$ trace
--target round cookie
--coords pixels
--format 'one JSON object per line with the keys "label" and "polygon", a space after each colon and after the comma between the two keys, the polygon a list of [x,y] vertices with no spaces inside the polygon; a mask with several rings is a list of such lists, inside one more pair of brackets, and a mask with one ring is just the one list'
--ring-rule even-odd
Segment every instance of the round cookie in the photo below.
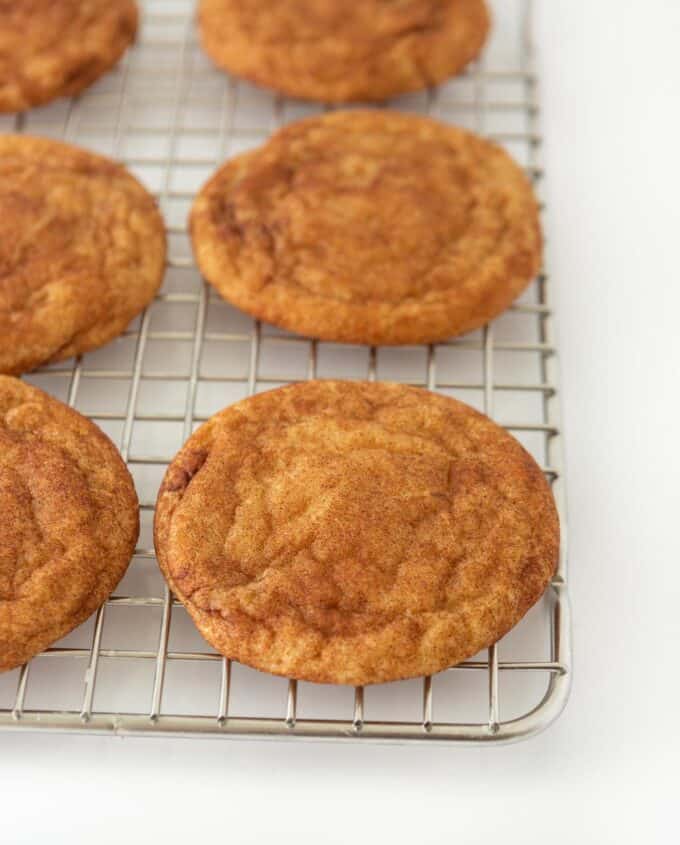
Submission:
{"label": "round cookie", "polygon": [[204,186],[193,205],[190,224],[195,256],[206,279],[230,302],[254,316],[294,332],[332,341],[385,345],[435,342],[477,328],[506,309],[537,273],[541,259],[541,239],[537,203],[525,175],[503,149],[464,130],[426,118],[386,111],[338,112],[297,122],[282,129],[264,146],[228,161]]}
{"label": "round cookie", "polygon": [[0,373],[19,373],[99,347],[122,333],[130,322],[153,298],[163,278],[166,251],[164,225],[153,198],[125,168],[106,158],[66,144],[38,137],[0,135]]}
{"label": "round cookie", "polygon": [[0,3],[0,112],[19,112],[63,96],[71,96],[88,87],[116,63],[133,40],[138,27],[138,14],[135,0],[21,0]]}
{"label": "round cookie", "polygon": [[266,392],[224,409],[197,430],[171,463],[159,492],[155,521],[155,544],[159,564],[173,592],[182,600],[204,637],[224,655],[264,671],[310,681],[362,685],[436,673],[467,658],[502,637],[541,596],[556,567],[559,541],[558,519],[552,495],[538,466],[517,441],[489,419],[460,402],[421,389],[389,383],[313,381]]}
{"label": "round cookie", "polygon": [[2,516],[2,542],[0,546],[0,672],[19,666],[79,625],[108,597],[125,572],[133,554],[139,530],[138,504],[131,476],[113,444],[91,421],[39,390],[12,377],[0,376],[0,512]]}
{"label": "round cookie", "polygon": [[350,4],[339,0],[215,0],[201,0],[199,7],[199,25],[203,46],[217,65],[235,74],[293,97],[329,102],[383,101],[396,95],[432,86],[460,72],[481,50],[489,29],[489,14],[484,0],[411,0],[364,0]]}

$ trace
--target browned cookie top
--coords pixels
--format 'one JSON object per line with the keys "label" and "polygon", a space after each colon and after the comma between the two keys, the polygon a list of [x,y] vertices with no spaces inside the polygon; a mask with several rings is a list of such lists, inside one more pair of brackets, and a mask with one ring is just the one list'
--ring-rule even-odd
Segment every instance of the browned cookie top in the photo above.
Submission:
{"label": "browned cookie top", "polygon": [[459,72],[480,52],[489,28],[489,16],[484,0],[362,0],[358,3],[338,0],[200,0],[199,24],[204,47],[216,63],[229,71],[292,96],[330,102],[380,101],[401,93],[417,90],[436,84]]}
{"label": "browned cookie top", "polygon": [[16,379],[0,375],[0,512],[2,520],[2,541],[0,545],[0,672],[20,665],[80,624],[107,598],[124,573],[130,561],[138,535],[138,506],[132,480],[116,448],[94,424],[43,392]]}
{"label": "browned cookie top", "polygon": [[461,129],[425,118],[386,111],[338,112],[294,123],[280,131],[263,147],[226,162],[201,191],[192,210],[191,225],[195,253],[203,273],[225,298],[249,313],[290,330],[328,340],[377,344],[402,344],[438,341],[480,326],[509,306],[540,268],[541,240],[536,200],[522,171],[501,148]]}
{"label": "browned cookie top", "polygon": [[60,360],[102,345],[120,334],[131,320],[151,301],[162,280],[165,255],[164,224],[152,197],[125,168],[107,159],[72,146],[41,138],[10,135],[0,137],[0,373],[23,373],[45,362]]}
{"label": "browned cookie top", "polygon": [[70,96],[86,88],[116,63],[135,36],[138,19],[136,3],[132,0],[0,0],[0,112],[18,112],[62,96]]}
{"label": "browned cookie top", "polygon": [[317,682],[366,684],[434,673],[467,658],[504,635],[541,596],[556,566],[559,538],[558,520],[552,496],[540,469],[516,440],[488,419],[456,400],[398,384],[316,381],[269,391],[225,409],[196,431],[170,465],[158,497],[155,528],[156,552],[165,576],[207,640],[225,655],[262,670]]}

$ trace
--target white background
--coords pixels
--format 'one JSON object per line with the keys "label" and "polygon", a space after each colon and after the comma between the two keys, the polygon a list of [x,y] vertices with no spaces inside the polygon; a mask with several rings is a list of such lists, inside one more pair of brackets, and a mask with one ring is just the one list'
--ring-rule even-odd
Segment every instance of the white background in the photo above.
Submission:
{"label": "white background", "polygon": [[8,843],[116,843],[201,841],[204,836],[230,842],[306,842],[529,843],[678,842],[672,811],[678,792],[678,597],[678,426],[680,366],[678,347],[680,212],[680,4],[672,0],[536,0],[549,204],[548,246],[560,319],[571,539],[571,582],[575,631],[575,682],[567,711],[545,734],[526,742],[494,749],[128,739],[9,734],[0,735],[0,841]]}

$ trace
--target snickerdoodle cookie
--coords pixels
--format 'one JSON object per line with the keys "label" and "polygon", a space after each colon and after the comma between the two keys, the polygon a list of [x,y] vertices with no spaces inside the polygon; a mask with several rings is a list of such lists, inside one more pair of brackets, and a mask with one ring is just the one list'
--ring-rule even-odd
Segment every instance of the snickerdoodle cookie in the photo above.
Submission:
{"label": "snickerdoodle cookie", "polygon": [[2,541],[0,545],[0,672],[20,665],[80,624],[109,596],[129,565],[138,535],[138,506],[132,480],[121,458],[111,442],[91,421],[39,390],[11,377],[0,376],[0,513],[2,517]]}
{"label": "snickerdoodle cookie", "polygon": [[541,596],[556,567],[559,539],[558,518],[551,493],[539,467],[516,440],[490,420],[458,401],[414,387],[385,383],[313,381],[258,394],[220,412],[198,429],[171,463],[158,496],[155,526],[156,549],[162,572],[206,639],[224,655],[265,671],[311,681],[360,685],[430,674],[468,658],[504,635]]}
{"label": "snickerdoodle cookie", "polygon": [[16,2],[0,2],[0,112],[19,112],[62,96],[71,96],[88,87],[116,63],[134,38],[139,23],[135,0],[20,0]]}
{"label": "snickerdoodle cookie", "polygon": [[14,135],[0,136],[0,373],[23,373],[47,362],[64,359],[100,346],[121,334],[132,319],[152,300],[162,280],[165,260],[165,227],[151,194],[124,168],[110,160],[76,147],[43,138]]}
{"label": "snickerdoodle cookie", "polygon": [[481,50],[489,29],[489,14],[484,0],[367,0],[351,3],[340,0],[229,0],[201,0],[199,7],[199,26],[204,47],[216,64],[230,72],[294,97],[330,102],[381,101],[396,95],[432,86],[460,72]]}
{"label": "snickerdoodle cookie", "polygon": [[477,328],[507,308],[540,269],[541,237],[536,199],[525,175],[503,149],[467,131],[431,119],[387,111],[338,112],[297,122],[282,129],[264,146],[228,161],[206,184],[195,201],[191,216],[191,231],[197,262],[208,281],[230,302],[254,316],[294,332],[332,341],[373,344],[404,344],[433,342]]}

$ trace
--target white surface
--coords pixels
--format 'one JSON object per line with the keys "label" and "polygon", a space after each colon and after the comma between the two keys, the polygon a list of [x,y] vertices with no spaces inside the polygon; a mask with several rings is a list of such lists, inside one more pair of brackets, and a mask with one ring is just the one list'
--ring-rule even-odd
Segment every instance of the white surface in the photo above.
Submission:
{"label": "white surface", "polygon": [[551,265],[559,305],[571,532],[571,579],[575,624],[575,676],[571,702],[560,720],[542,736],[514,746],[472,749],[200,741],[133,740],[15,735],[0,735],[0,814],[3,842],[176,842],[210,836],[233,842],[365,842],[605,842],[673,842],[671,800],[676,794],[678,742],[673,718],[680,685],[673,659],[679,631],[676,532],[678,453],[671,438],[677,429],[679,357],[674,337],[680,300],[677,273],[678,110],[680,6],[671,1],[537,0],[550,214],[548,232]]}

